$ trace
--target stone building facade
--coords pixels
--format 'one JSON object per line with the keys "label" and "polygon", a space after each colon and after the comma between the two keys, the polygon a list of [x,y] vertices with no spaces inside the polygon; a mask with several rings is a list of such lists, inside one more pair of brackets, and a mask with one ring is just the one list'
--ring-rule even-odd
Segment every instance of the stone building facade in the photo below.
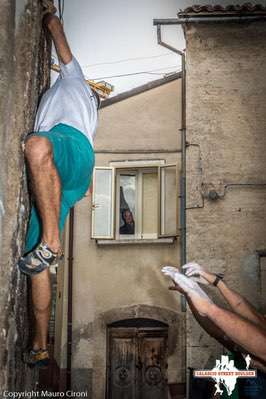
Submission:
{"label": "stone building facade", "polygon": [[[245,16],[265,16],[265,10],[251,7],[250,11],[242,9],[243,20],[229,21],[230,17],[239,15],[239,11],[233,9],[215,14],[213,7],[198,9],[192,7],[179,16],[191,18],[184,28],[186,40],[187,72],[187,191],[187,261],[195,260],[215,272],[223,272],[229,286],[242,294],[259,309],[265,312],[265,291],[266,207],[266,165],[265,161],[266,141],[266,81],[265,77],[266,59],[266,23],[262,20],[245,20]],[[223,350],[216,342],[206,334],[188,311],[187,316],[187,366],[198,368],[212,367]],[[210,293],[219,304],[225,305],[213,287]],[[204,14],[217,20],[204,22]],[[198,18],[199,22],[193,22],[193,18]]]}
{"label": "stone building facade", "polygon": [[22,391],[35,387],[36,377],[22,362],[22,351],[26,348],[30,334],[27,292],[29,286],[25,276],[21,276],[16,267],[16,262],[22,251],[28,210],[28,201],[22,149],[21,143],[27,132],[32,131],[34,116],[39,96],[49,81],[49,71],[48,64],[49,46],[46,41],[41,26],[41,6],[38,0],[20,1],[2,0],[0,6],[0,124],[0,159],[1,165],[0,188],[0,290],[0,387],[1,397],[4,390],[15,391]]}

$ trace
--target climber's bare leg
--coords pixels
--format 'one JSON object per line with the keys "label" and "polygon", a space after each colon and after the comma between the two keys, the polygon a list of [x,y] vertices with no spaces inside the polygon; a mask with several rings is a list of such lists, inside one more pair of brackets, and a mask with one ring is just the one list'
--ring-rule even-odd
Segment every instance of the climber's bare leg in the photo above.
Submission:
{"label": "climber's bare leg", "polygon": [[[54,215],[42,215],[43,229],[44,234],[43,239],[53,250],[57,251],[60,247],[59,228],[58,226],[60,205],[61,189],[60,180],[53,161],[53,155],[49,144],[44,138],[35,136],[28,140],[25,151],[28,162],[31,167],[32,158],[30,154],[33,146],[38,153],[39,144],[44,147],[47,166],[44,172],[50,176],[46,176],[53,183],[52,198],[49,199],[53,202],[56,200],[56,204],[52,207],[54,211]],[[33,308],[36,322],[35,329],[35,334],[32,348],[36,350],[40,348],[47,349],[48,328],[50,315],[51,298],[52,294],[51,291],[50,272],[48,268],[37,275],[32,276],[32,296]],[[51,35],[55,45],[59,58],[64,64],[68,64],[72,59],[72,54],[68,44],[59,18],[51,14],[47,14],[43,20]],[[37,203],[39,202],[39,209],[51,209],[51,207],[46,207],[40,199],[43,198],[43,192],[39,193],[41,185],[37,184],[38,176],[36,176],[36,169],[32,163],[31,172],[33,179],[37,183],[33,186],[38,187],[35,191]],[[44,195],[47,201],[47,193],[47,184]],[[42,161],[42,181],[44,166]],[[48,225],[48,232],[45,228],[45,225]],[[50,241],[55,238],[55,243]]]}
{"label": "climber's bare leg", "polygon": [[35,318],[35,333],[33,341],[33,349],[37,350],[41,348],[43,349],[47,349],[48,328],[50,315],[51,297],[52,296],[51,291],[50,272],[48,268],[42,272],[32,277],[32,296],[33,310]]}

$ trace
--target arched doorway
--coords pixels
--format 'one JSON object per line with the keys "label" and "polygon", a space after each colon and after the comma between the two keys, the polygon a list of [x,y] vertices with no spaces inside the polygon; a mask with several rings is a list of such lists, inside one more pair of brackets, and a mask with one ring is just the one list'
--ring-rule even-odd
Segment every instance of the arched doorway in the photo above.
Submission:
{"label": "arched doorway", "polygon": [[146,318],[136,318],[117,321],[107,326],[107,399],[167,399],[167,356],[168,325],[160,321]]}

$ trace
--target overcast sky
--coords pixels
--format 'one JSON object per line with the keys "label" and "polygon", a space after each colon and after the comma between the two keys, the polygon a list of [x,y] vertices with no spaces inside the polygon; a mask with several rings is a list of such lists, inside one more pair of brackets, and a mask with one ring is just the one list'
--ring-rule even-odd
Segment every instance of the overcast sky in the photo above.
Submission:
{"label": "overcast sky", "polygon": [[[79,61],[86,77],[98,80],[102,78],[114,85],[115,89],[114,95],[141,85],[149,81],[161,78],[166,73],[180,71],[180,61],[178,56],[157,44],[156,28],[153,24],[153,18],[175,18],[179,10],[193,4],[219,4],[223,5],[234,4],[243,4],[248,1],[234,0],[209,1],[191,0],[87,0],[64,0],[64,25],[68,40],[74,54]],[[163,27],[163,40],[180,49],[184,49],[185,45],[182,28],[177,26]],[[266,5],[266,0],[261,0],[260,3]],[[131,76],[113,77],[127,74]],[[251,2],[258,4],[258,0]]]}

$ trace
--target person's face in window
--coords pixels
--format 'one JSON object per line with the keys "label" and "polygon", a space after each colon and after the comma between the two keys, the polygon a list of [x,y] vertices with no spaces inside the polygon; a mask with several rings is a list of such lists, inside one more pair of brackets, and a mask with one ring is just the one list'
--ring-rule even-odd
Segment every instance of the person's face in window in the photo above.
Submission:
{"label": "person's face in window", "polygon": [[125,211],[124,214],[124,220],[126,224],[130,224],[133,223],[133,217],[131,212],[129,211]]}

